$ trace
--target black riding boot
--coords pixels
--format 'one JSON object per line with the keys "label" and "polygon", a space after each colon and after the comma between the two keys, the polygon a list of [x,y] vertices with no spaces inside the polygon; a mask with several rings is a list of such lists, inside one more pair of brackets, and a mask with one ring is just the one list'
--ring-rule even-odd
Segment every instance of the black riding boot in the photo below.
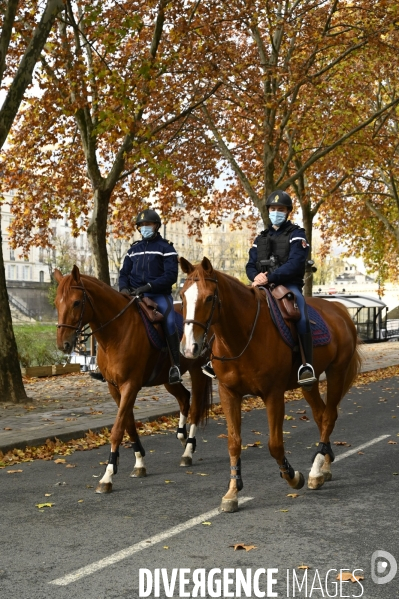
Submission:
{"label": "black riding boot", "polygon": [[97,380],[104,382],[106,382],[104,378],[103,377],[102,373],[99,371],[89,371],[89,376],[94,379]]}
{"label": "black riding boot", "polygon": [[176,330],[172,335],[167,335],[165,330],[166,338],[170,353],[172,365],[169,371],[169,384],[176,384],[182,382],[180,371],[180,343],[179,336]]}
{"label": "black riding boot", "polygon": [[306,364],[301,365],[298,371],[298,383],[302,388],[303,386],[306,390],[310,390],[312,386],[317,380],[314,371],[312,363],[313,363],[313,345],[312,336],[311,332],[308,332],[304,334],[298,334],[303,351],[305,359]]}

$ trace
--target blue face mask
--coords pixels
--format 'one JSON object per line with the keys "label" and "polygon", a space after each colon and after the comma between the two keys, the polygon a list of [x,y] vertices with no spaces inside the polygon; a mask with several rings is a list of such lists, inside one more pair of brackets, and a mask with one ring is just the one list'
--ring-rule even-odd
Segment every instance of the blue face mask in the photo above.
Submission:
{"label": "blue face mask", "polygon": [[143,238],[143,239],[147,239],[153,236],[154,232],[154,230],[152,226],[143,226],[140,228],[140,232]]}
{"label": "blue face mask", "polygon": [[272,223],[272,225],[274,225],[278,227],[284,222],[285,222],[287,214],[283,212],[275,211],[270,211],[269,213],[269,217]]}

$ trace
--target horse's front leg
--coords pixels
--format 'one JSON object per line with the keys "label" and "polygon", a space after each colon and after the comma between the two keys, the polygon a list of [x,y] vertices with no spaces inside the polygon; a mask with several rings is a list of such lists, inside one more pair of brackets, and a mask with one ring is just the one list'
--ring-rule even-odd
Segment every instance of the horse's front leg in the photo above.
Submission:
{"label": "horse's front leg", "polygon": [[100,480],[96,489],[96,493],[109,493],[112,491],[113,479],[113,475],[117,473],[119,460],[119,447],[122,441],[126,426],[129,421],[129,416],[132,416],[133,406],[138,390],[133,388],[127,382],[119,392],[115,387],[111,392],[111,386],[108,387],[117,404],[119,398],[119,404],[118,411],[111,433],[111,449],[106,469],[104,475]]}
{"label": "horse's front leg", "polygon": [[288,461],[285,455],[283,436],[283,426],[285,409],[284,398],[284,391],[267,396],[266,402],[265,400],[269,426],[269,449],[270,453],[276,460],[279,466],[280,472],[280,476],[285,479],[292,488],[299,489],[303,487],[305,481],[302,473],[294,470]]}
{"label": "horse's front leg", "polygon": [[126,430],[132,442],[132,447],[134,451],[135,455],[135,464],[130,476],[134,478],[142,478],[147,476],[147,472],[144,459],[145,455],[145,450],[141,442],[137,431],[134,417],[133,410],[128,416],[127,419]]}
{"label": "horse's front leg", "polygon": [[229,487],[227,492],[222,499],[221,506],[221,510],[225,512],[234,512],[238,511],[238,492],[242,490],[243,484],[241,472],[241,396],[236,394],[231,390],[219,384],[219,392],[221,403],[226,419],[228,430],[228,448],[230,459],[230,478]]}

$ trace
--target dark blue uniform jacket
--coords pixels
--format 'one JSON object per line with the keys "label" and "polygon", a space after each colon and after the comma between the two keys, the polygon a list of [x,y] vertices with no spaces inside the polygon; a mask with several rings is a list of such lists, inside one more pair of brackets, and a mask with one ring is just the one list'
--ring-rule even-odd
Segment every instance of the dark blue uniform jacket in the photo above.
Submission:
{"label": "dark blue uniform jacket", "polygon": [[152,287],[150,293],[170,295],[172,290],[172,285],[177,282],[178,272],[178,255],[172,244],[164,239],[163,239],[159,233],[153,239],[147,240],[141,240],[133,243],[124,260],[119,279],[119,289],[130,288],[137,288],[146,284],[150,283]]}
{"label": "dark blue uniform jacket", "polygon": [[[309,249],[309,245],[306,238],[305,230],[301,228],[291,231],[289,242],[289,253],[288,260],[277,268],[273,273],[267,273],[269,283],[280,284],[292,284],[301,287],[304,285],[302,275],[306,261]],[[252,282],[259,272],[256,265],[257,259],[257,244],[259,237],[257,237],[249,252],[249,260],[246,266],[246,274]],[[286,227],[290,225],[291,221],[287,221],[276,230],[270,224],[267,230],[272,237],[281,235]]]}

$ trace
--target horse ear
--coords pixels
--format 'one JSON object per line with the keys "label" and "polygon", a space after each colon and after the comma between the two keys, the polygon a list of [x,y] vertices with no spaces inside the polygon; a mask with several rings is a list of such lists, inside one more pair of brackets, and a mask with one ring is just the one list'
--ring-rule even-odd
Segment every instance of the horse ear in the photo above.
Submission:
{"label": "horse ear", "polygon": [[80,282],[80,273],[79,268],[75,265],[74,264],[71,274],[73,279],[78,283]]}
{"label": "horse ear", "polygon": [[55,279],[59,284],[63,278],[63,276],[59,269],[56,268],[54,271],[53,275]]}
{"label": "horse ear", "polygon": [[187,260],[183,257],[180,257],[180,260],[179,260],[182,271],[187,274],[191,274],[194,270],[194,268],[192,264]]}
{"label": "horse ear", "polygon": [[204,257],[201,263],[202,268],[209,274],[211,274],[213,271],[213,267],[210,261],[207,257]]}

